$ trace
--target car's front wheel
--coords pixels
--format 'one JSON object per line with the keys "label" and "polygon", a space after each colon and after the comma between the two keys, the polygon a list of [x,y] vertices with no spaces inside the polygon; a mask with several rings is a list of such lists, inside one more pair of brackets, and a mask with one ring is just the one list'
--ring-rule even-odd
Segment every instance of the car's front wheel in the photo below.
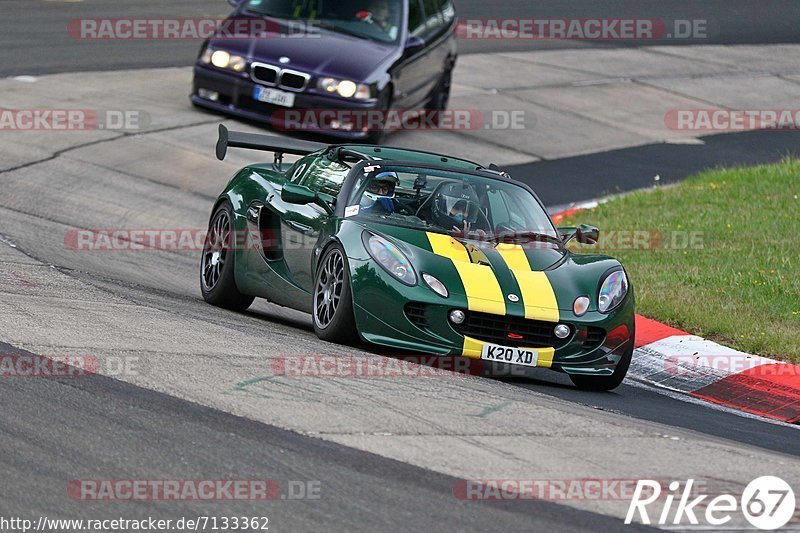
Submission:
{"label": "car's front wheel", "polygon": [[233,223],[233,212],[230,205],[226,201],[215,211],[210,223],[203,250],[201,260],[200,278],[202,296],[207,303],[220,307],[232,310],[241,311],[246,309],[254,302],[254,297],[242,294],[237,288],[234,277],[234,270],[235,250],[233,244],[235,240],[235,229]]}
{"label": "car's front wheel", "polygon": [[631,338],[630,346],[625,351],[617,365],[612,375],[604,376],[578,375],[571,375],[569,376],[574,385],[580,389],[594,391],[608,391],[617,388],[623,381],[628,371],[631,361],[634,348],[633,343]]}
{"label": "car's front wheel", "polygon": [[313,322],[315,332],[320,339],[331,342],[343,344],[354,344],[358,340],[353,309],[352,296],[348,264],[343,248],[338,244],[333,244],[327,249],[318,266],[314,287],[313,300]]}

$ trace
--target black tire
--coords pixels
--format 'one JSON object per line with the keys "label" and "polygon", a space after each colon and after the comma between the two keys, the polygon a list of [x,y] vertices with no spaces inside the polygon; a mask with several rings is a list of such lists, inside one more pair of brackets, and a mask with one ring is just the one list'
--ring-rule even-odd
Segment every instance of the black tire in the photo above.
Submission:
{"label": "black tire", "polygon": [[432,111],[443,111],[447,109],[450,97],[452,82],[452,69],[448,69],[443,74],[426,107],[427,110]]}
{"label": "black tire", "polygon": [[590,391],[609,391],[618,387],[623,381],[628,371],[632,358],[634,348],[633,337],[632,335],[629,348],[625,352],[616,367],[613,374],[609,376],[569,375],[570,378],[574,385],[580,389]]}
{"label": "black tire", "polygon": [[234,277],[235,265],[235,237],[234,216],[230,204],[225,202],[213,213],[201,257],[200,272],[200,283],[202,296],[208,304],[235,311],[242,311],[248,308],[254,301],[254,297],[242,294],[237,288]]}
{"label": "black tire", "polygon": [[[384,125],[388,118],[388,113],[391,108],[390,88],[388,86],[380,97],[380,100],[376,109],[384,113],[383,120]],[[370,130],[367,135],[365,141],[368,144],[380,145],[384,142],[388,133],[383,127],[377,130]]]}
{"label": "black tire", "polygon": [[340,244],[336,243],[327,248],[318,266],[313,289],[312,318],[316,335],[322,340],[341,344],[352,345],[358,342],[358,337],[353,309],[351,285],[346,255]]}
{"label": "black tire", "polygon": [[441,125],[442,117],[443,112],[447,109],[449,102],[452,80],[452,70],[448,70],[443,74],[426,107],[426,114],[431,117],[432,121],[437,127]]}

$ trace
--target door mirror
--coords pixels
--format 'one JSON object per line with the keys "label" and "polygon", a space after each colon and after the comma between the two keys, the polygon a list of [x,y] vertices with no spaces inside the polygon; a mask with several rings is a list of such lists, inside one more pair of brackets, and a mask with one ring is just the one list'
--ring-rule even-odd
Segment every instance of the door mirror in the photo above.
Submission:
{"label": "door mirror", "polygon": [[411,36],[407,40],[405,44],[405,50],[406,54],[413,54],[425,47],[426,43],[423,38]]}
{"label": "door mirror", "polygon": [[284,202],[303,205],[315,202],[317,198],[317,194],[312,190],[306,186],[290,183],[285,183],[281,192],[281,198]]}
{"label": "door mirror", "polygon": [[565,245],[574,238],[577,242],[582,244],[593,245],[597,243],[599,239],[599,230],[597,227],[583,224],[578,227],[566,227],[558,228],[558,231]]}
{"label": "door mirror", "polygon": [[318,205],[324,209],[329,216],[334,212],[330,203],[335,203],[335,199],[327,195],[322,195],[305,186],[292,183],[285,183],[281,192],[281,199],[287,203],[304,205],[312,203]]}

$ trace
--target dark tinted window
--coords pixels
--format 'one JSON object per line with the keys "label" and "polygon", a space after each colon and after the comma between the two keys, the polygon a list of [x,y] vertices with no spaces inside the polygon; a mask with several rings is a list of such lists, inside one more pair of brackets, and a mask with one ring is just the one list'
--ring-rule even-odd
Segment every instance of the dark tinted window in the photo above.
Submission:
{"label": "dark tinted window", "polygon": [[423,0],[423,4],[426,21],[426,26],[424,34],[426,38],[430,39],[440,33],[444,25],[442,15],[439,9],[440,0]]}
{"label": "dark tinted window", "polygon": [[425,22],[420,2],[420,0],[409,0],[409,35],[416,37],[422,37],[425,32]]}
{"label": "dark tinted window", "polygon": [[442,15],[445,26],[449,26],[455,18],[455,8],[452,0],[438,0],[438,10]]}

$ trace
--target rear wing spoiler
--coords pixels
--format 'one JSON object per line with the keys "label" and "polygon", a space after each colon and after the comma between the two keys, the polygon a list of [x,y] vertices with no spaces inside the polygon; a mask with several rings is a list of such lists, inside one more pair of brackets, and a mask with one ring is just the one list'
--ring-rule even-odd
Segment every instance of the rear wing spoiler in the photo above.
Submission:
{"label": "rear wing spoiler", "polygon": [[219,137],[216,147],[216,155],[219,160],[224,160],[227,152],[228,147],[274,152],[276,161],[281,160],[284,153],[296,155],[307,155],[316,151],[329,149],[329,145],[315,142],[260,134],[233,131],[229,131],[224,125],[220,124],[219,129]]}

